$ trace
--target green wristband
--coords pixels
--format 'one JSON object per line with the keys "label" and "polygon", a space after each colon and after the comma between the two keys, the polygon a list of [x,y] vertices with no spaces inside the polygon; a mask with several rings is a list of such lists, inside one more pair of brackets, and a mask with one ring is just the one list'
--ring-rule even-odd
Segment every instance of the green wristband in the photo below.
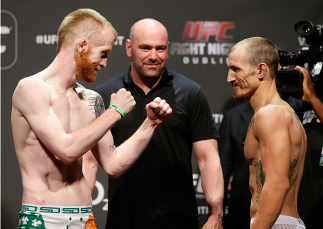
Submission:
{"label": "green wristband", "polygon": [[110,104],[109,107],[110,108],[111,108],[117,111],[121,114],[122,118],[124,118],[126,114],[126,113],[123,109],[118,106],[114,104]]}

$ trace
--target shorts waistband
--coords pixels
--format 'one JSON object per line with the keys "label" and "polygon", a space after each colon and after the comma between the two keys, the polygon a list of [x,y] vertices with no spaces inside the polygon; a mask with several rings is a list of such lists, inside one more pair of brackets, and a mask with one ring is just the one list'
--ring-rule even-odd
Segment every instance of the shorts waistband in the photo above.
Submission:
{"label": "shorts waistband", "polygon": [[42,205],[38,205],[22,204],[22,211],[29,211],[39,213],[43,213],[62,214],[88,214],[92,213],[92,206],[54,206]]}
{"label": "shorts waistband", "polygon": [[[275,224],[276,225],[292,225],[297,226],[301,228],[305,228],[305,226],[304,222],[300,219],[298,219],[294,217],[283,215],[279,215],[279,216],[276,221]],[[253,222],[255,217],[253,217],[250,222],[250,226],[251,226]]]}

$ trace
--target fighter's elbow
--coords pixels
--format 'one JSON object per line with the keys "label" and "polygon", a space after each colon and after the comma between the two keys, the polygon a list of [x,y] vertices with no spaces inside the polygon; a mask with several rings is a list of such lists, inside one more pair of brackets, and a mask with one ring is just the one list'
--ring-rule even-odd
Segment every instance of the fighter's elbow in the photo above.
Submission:
{"label": "fighter's elbow", "polygon": [[67,134],[57,137],[55,141],[51,142],[51,144],[47,146],[47,149],[54,155],[56,159],[61,161],[65,164],[69,165],[73,163],[77,158],[79,154],[78,152],[80,149],[75,145],[73,139],[68,135]]}
{"label": "fighter's elbow", "polygon": [[283,181],[277,182],[275,186],[277,190],[278,189],[281,193],[287,194],[289,190],[290,186],[289,180],[285,180]]}
{"label": "fighter's elbow", "polygon": [[76,159],[73,157],[69,155],[67,155],[63,153],[59,155],[61,155],[62,156],[58,156],[57,159],[58,159],[63,162],[63,163],[67,165],[71,165]]}
{"label": "fighter's elbow", "polygon": [[108,169],[104,169],[107,174],[110,178],[115,179],[119,178],[123,173],[123,172],[117,169],[112,167],[112,165],[111,167],[110,165]]}
{"label": "fighter's elbow", "polygon": [[119,173],[115,171],[106,171],[107,174],[110,178],[115,179],[119,178],[122,174],[123,173]]}
{"label": "fighter's elbow", "polygon": [[76,161],[77,159],[75,150],[72,149],[68,147],[60,147],[62,148],[58,148],[55,153],[55,157],[64,163],[64,164],[69,165],[70,165]]}
{"label": "fighter's elbow", "polygon": [[75,159],[70,157],[66,157],[66,159],[65,157],[63,161],[66,165],[70,165],[75,162]]}
{"label": "fighter's elbow", "polygon": [[120,175],[116,174],[109,173],[108,176],[113,179],[116,179],[120,177]]}

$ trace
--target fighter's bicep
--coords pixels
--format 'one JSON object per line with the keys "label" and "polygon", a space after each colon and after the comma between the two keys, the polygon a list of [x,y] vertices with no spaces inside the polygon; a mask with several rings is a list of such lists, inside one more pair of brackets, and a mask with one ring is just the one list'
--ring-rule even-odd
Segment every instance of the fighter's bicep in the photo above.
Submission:
{"label": "fighter's bicep", "polygon": [[18,110],[21,114],[27,121],[31,128],[38,138],[43,139],[45,144],[47,140],[53,139],[59,134],[64,132],[61,122],[52,108],[49,93],[46,89],[43,88],[37,80],[29,80],[22,80],[18,85],[14,93],[12,101],[13,101],[13,107]]}
{"label": "fighter's bicep", "polygon": [[267,109],[265,112],[263,111],[257,114],[255,118],[255,135],[259,142],[263,171],[265,176],[270,174],[277,175],[282,173],[284,174],[288,174],[288,172],[290,161],[290,139],[288,125],[288,121],[285,117],[283,113],[278,110],[272,109]]}

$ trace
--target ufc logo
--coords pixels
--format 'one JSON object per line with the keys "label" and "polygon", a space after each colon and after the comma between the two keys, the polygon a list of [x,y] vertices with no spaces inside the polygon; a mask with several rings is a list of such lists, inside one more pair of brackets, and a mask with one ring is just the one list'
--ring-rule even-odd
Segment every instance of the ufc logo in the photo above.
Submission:
{"label": "ufc logo", "polygon": [[231,41],[233,38],[232,36],[226,35],[227,30],[230,29],[234,29],[236,25],[232,22],[206,21],[199,21],[195,22],[189,21],[188,23],[187,21],[184,29],[183,40],[188,41],[197,41],[206,42],[208,41],[210,36],[215,36],[215,40],[219,42],[227,41]]}
{"label": "ufc logo", "polygon": [[18,56],[18,25],[16,17],[10,12],[6,10],[1,10],[1,64],[1,70],[5,70],[9,69],[14,66],[17,60]]}

